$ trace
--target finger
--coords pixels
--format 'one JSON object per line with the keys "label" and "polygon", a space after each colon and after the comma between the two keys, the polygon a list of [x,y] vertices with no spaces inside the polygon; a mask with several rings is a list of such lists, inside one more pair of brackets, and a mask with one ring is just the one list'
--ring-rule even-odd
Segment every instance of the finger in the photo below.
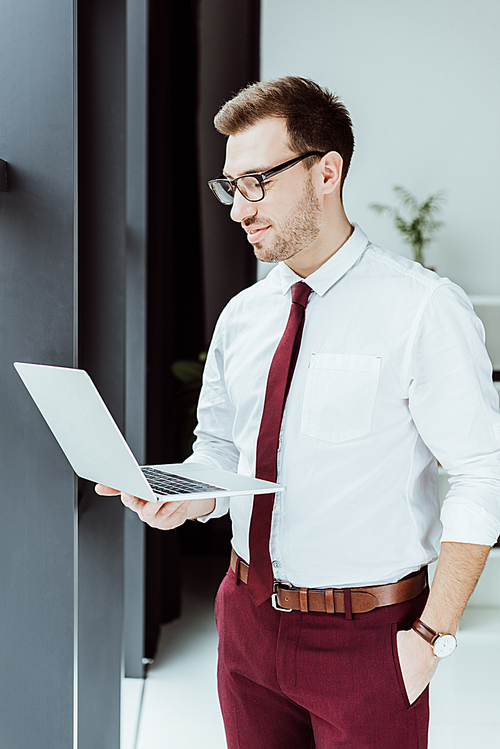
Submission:
{"label": "finger", "polygon": [[155,527],[164,530],[170,530],[184,523],[186,519],[186,502],[165,502],[156,507],[156,506],[145,508],[141,514],[143,518],[144,522],[148,523],[151,527]]}
{"label": "finger", "polygon": [[[136,512],[140,519],[153,527],[158,527],[157,515],[165,504],[167,505],[170,503],[156,503],[138,498],[134,496],[122,493],[121,498],[123,504],[128,508]],[[177,502],[175,505],[181,504]]]}
{"label": "finger", "polygon": [[149,505],[151,503],[139,498],[122,492],[121,495],[121,500],[123,504],[127,507],[140,514],[145,506]]}
{"label": "finger", "polygon": [[187,519],[187,507],[185,502],[182,502],[166,517],[163,528],[168,529],[172,529],[177,527],[185,523]]}
{"label": "finger", "polygon": [[123,504],[128,508],[136,512],[140,519],[152,527],[168,530],[180,526],[186,519],[186,502],[182,501],[158,502],[156,503],[140,499],[122,492],[121,499]]}
{"label": "finger", "polygon": [[159,502],[158,503],[146,502],[142,512],[145,518],[161,517],[164,518],[170,517],[177,509],[179,507],[183,505],[183,502],[179,502]]}
{"label": "finger", "polygon": [[120,491],[111,488],[100,484],[95,485],[95,492],[100,495],[105,496],[112,496],[120,494]]}

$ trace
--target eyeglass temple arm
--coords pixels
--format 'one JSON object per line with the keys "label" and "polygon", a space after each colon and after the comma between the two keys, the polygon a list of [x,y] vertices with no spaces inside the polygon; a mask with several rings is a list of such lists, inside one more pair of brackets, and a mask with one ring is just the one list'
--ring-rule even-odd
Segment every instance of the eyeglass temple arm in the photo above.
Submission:
{"label": "eyeglass temple arm", "polygon": [[327,152],[320,152],[314,151],[300,156],[290,160],[279,166],[262,173],[249,173],[236,178],[232,180],[222,175],[215,179],[208,182],[209,186],[213,189],[212,184],[214,182],[225,181],[232,185],[233,192],[238,189],[237,181],[245,177],[255,177],[260,182],[264,181],[270,177],[278,174],[290,168],[297,163],[306,158],[313,156],[319,156],[323,157]]}
{"label": "eyeglass temple arm", "polygon": [[259,175],[255,174],[245,175],[243,176],[261,176],[263,181],[267,179],[272,176],[276,175],[290,168],[300,161],[312,156],[319,156],[323,157],[327,152],[320,152],[314,151],[300,156],[286,162],[280,166],[271,169],[266,172],[264,172]]}

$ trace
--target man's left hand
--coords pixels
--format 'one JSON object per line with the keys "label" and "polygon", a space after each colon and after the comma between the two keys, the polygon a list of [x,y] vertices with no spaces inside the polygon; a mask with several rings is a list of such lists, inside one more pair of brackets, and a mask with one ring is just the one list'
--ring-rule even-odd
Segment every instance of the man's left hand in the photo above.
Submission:
{"label": "man's left hand", "polygon": [[215,509],[216,499],[183,500],[179,501],[167,501],[155,503],[138,498],[103,485],[97,484],[95,488],[96,493],[103,496],[110,496],[121,495],[121,500],[124,505],[135,512],[141,520],[154,528],[169,530],[180,526],[189,519],[195,519],[211,513]]}
{"label": "man's left hand", "polygon": [[439,663],[439,659],[435,657],[431,648],[419,635],[412,630],[397,632],[397,646],[399,659],[404,682],[410,705],[419,697],[429,683]]}

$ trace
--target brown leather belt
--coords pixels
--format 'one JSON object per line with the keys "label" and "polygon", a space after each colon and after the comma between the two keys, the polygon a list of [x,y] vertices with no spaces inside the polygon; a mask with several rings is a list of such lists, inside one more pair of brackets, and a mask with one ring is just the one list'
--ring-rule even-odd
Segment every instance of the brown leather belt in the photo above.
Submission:
{"label": "brown leather belt", "polygon": [[[427,567],[395,583],[366,587],[339,589],[319,589],[297,588],[285,583],[275,582],[272,603],[277,610],[284,611],[318,612],[331,613],[364,613],[379,607],[392,605],[411,600],[420,594],[427,586]],[[249,566],[240,559],[232,548],[231,555],[231,568],[242,582],[247,583]]]}

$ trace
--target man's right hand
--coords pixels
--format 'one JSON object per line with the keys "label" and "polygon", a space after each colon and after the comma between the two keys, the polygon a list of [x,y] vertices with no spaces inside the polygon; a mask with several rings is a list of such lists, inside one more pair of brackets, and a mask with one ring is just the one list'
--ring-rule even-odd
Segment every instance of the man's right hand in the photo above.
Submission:
{"label": "man's right hand", "polygon": [[195,519],[211,513],[215,508],[215,499],[186,500],[182,501],[171,501],[154,503],[124,493],[99,484],[95,488],[96,493],[102,496],[112,496],[121,495],[121,500],[124,505],[134,511],[142,521],[155,528],[166,530],[172,529],[182,525],[187,519]]}

